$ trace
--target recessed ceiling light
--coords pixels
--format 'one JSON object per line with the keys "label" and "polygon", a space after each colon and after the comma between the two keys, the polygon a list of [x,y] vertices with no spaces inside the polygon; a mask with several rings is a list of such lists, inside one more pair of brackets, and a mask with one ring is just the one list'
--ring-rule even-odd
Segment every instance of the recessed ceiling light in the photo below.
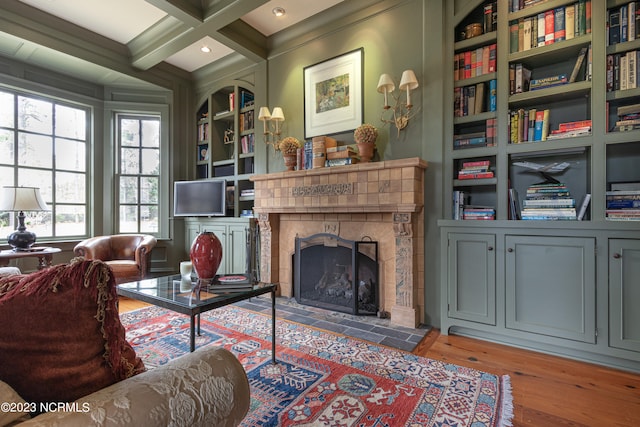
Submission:
{"label": "recessed ceiling light", "polygon": [[211,52],[211,49],[207,46],[202,46],[200,49],[203,53],[207,53]]}
{"label": "recessed ceiling light", "polygon": [[272,12],[276,17],[280,17],[284,15],[286,13],[284,8],[280,7],[277,7],[273,9]]}

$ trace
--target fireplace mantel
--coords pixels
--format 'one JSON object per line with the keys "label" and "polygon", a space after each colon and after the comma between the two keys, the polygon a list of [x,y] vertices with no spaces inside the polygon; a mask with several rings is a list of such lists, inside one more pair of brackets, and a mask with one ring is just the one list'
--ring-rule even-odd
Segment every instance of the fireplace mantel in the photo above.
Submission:
{"label": "fireplace mantel", "polygon": [[428,164],[419,157],[336,167],[255,175],[251,176],[255,189],[254,211],[258,220],[261,240],[260,277],[263,282],[279,283],[281,295],[292,297],[292,258],[295,236],[303,237],[317,233],[329,232],[351,240],[360,240],[364,236],[380,242],[380,271],[382,294],[381,309],[390,313],[392,323],[413,328],[417,326],[424,313],[424,171]]}

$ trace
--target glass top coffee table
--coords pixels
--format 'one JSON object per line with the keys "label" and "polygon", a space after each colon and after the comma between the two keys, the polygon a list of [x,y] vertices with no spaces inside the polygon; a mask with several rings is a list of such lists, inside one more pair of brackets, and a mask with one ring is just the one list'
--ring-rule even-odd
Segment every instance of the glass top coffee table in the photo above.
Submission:
{"label": "glass top coffee table", "polygon": [[233,278],[243,276],[222,276],[230,279],[229,285],[225,286],[215,279],[213,284],[199,285],[195,282],[182,279],[180,275],[174,275],[147,279],[117,285],[117,294],[145,302],[190,316],[190,351],[194,352],[196,330],[200,335],[200,314],[218,308],[267,293],[271,293],[272,305],[272,362],[276,364],[275,357],[275,295],[277,286],[272,284],[251,284],[247,286],[233,285]]}

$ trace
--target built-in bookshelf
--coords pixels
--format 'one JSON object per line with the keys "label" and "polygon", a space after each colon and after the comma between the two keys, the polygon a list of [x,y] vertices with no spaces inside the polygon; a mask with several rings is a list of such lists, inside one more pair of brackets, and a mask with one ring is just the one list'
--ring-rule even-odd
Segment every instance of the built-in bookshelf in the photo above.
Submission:
{"label": "built-in bookshelf", "polygon": [[233,82],[233,84],[223,87],[210,94],[197,111],[196,154],[196,179],[225,179],[227,183],[227,208],[228,216],[251,216],[253,205],[253,185],[249,178],[255,171],[255,104],[253,88],[245,83]]}
{"label": "built-in bookshelf", "polygon": [[[442,333],[461,328],[465,334],[533,347],[578,358],[639,370],[640,337],[638,318],[625,301],[637,292],[637,274],[640,270],[640,110],[640,80],[638,76],[640,33],[635,21],[640,3],[621,0],[592,1],[586,0],[498,1],[496,30],[467,39],[465,29],[474,22],[481,22],[488,1],[468,0],[448,5],[451,63],[451,116],[444,143],[444,196],[448,199],[441,225],[442,280]],[[461,78],[459,54],[496,43],[496,72]],[[458,93],[469,87],[495,80],[495,109],[462,113]],[[474,164],[487,165],[475,175]],[[473,208],[466,216],[464,206]]]}

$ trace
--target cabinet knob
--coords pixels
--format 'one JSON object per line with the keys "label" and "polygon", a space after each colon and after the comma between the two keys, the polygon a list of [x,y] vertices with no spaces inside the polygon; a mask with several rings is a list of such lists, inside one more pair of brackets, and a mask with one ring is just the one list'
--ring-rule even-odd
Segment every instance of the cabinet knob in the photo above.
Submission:
{"label": "cabinet knob", "polygon": [[493,249],[493,246],[488,246],[488,251],[493,251],[494,247]]}
{"label": "cabinet knob", "polygon": [[507,251],[511,253],[512,252],[515,250],[512,248],[508,248]]}
{"label": "cabinet knob", "polygon": [[617,259],[622,258],[622,255],[619,253],[614,253],[613,256],[613,258]]}

